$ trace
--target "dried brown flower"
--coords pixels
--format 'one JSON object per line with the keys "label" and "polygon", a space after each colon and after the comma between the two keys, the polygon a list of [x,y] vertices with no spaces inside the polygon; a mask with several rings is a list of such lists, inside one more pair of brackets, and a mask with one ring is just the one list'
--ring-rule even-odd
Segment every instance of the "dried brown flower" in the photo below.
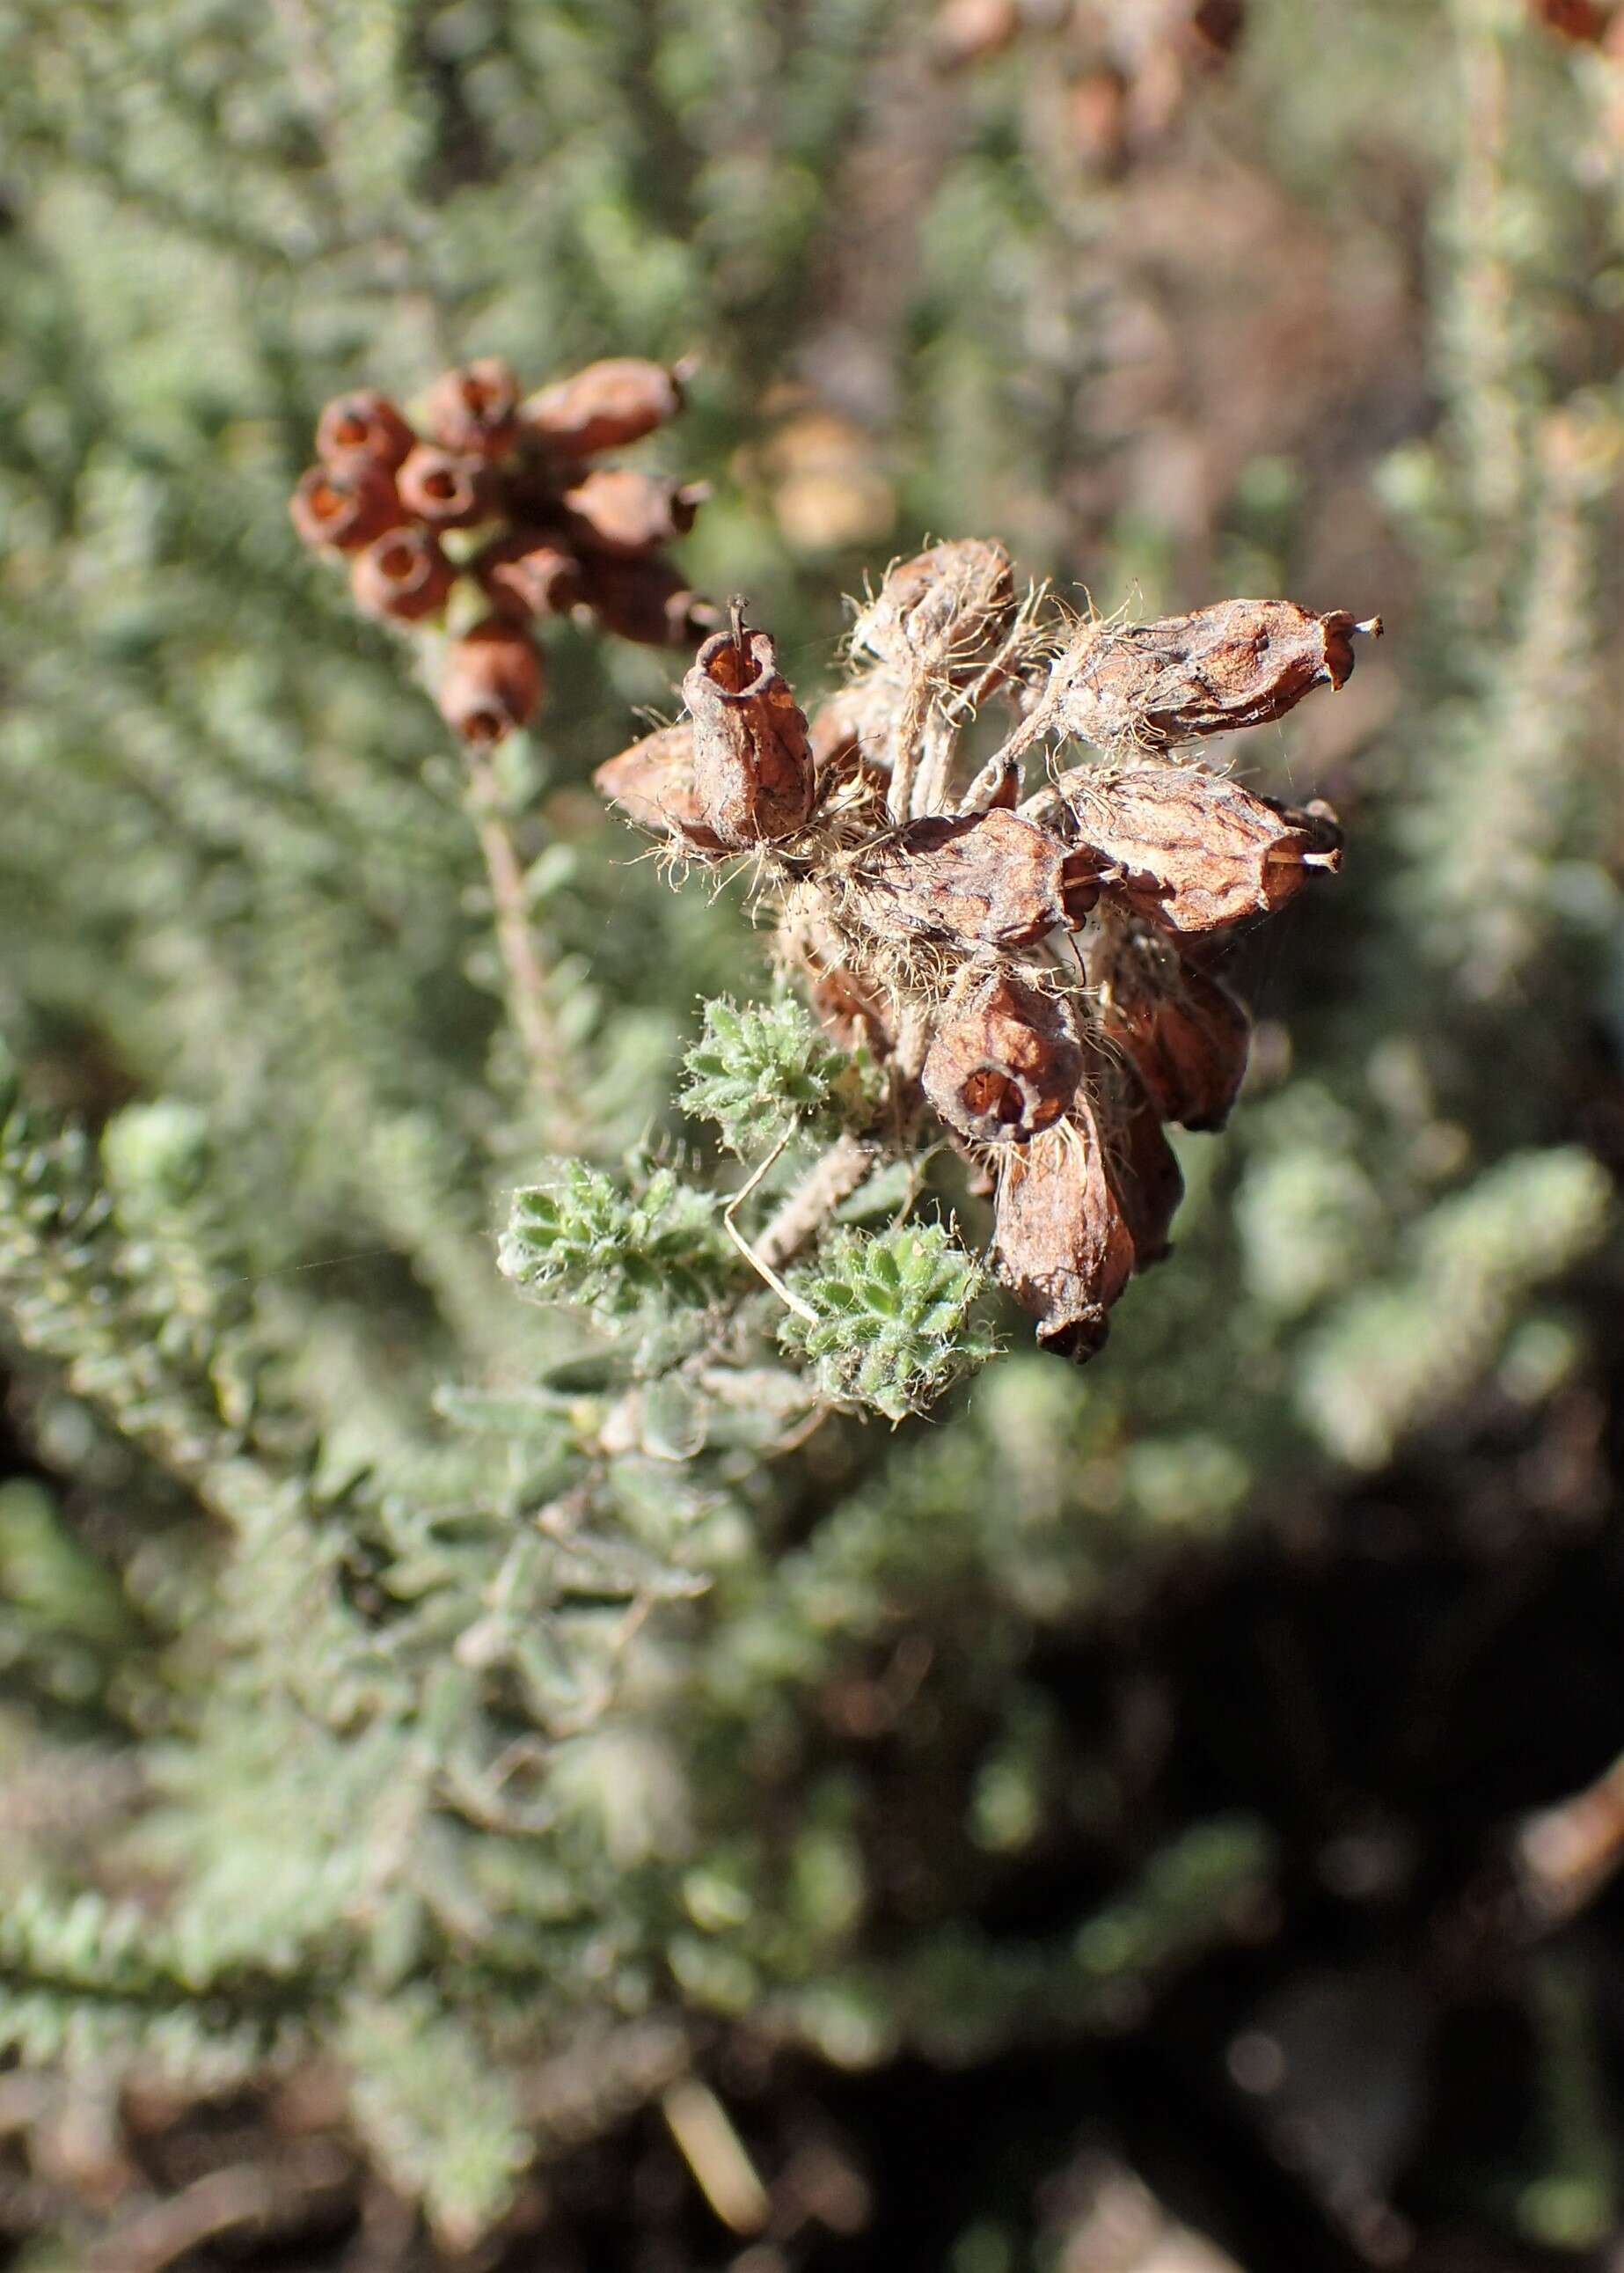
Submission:
{"label": "dried brown flower", "polygon": [[637,559],[656,551],[690,529],[707,491],[703,484],[683,484],[632,468],[596,468],[563,493],[562,506],[570,540],[580,550]]}
{"label": "dried brown flower", "polygon": [[1024,1147],[1010,1149],[998,1185],[992,1259],[995,1272],[1022,1307],[1037,1318],[1039,1341],[1081,1361],[1097,1352],[1109,1333],[1108,1312],[1125,1289],[1135,1266],[1134,1242],[1107,1170],[1107,1158],[1091,1100],[1083,1093],[1073,1115]]}
{"label": "dried brown flower", "polygon": [[857,615],[850,634],[850,649],[905,673],[923,665],[930,672],[963,673],[984,658],[1014,619],[1015,603],[1011,562],[1003,546],[978,539],[946,542],[890,568],[877,595]]}
{"label": "dried brown flower", "polygon": [[1084,1059],[1074,1015],[1066,1001],[1001,970],[977,979],[971,970],[969,986],[958,989],[938,1019],[921,1077],[925,1097],[947,1125],[975,1143],[995,1144],[1028,1142],[1061,1119],[1077,1090]]}
{"label": "dried brown flower", "polygon": [[1225,1123],[1245,1076],[1251,1031],[1250,1016],[1221,981],[1186,961],[1171,941],[1136,924],[1113,925],[1088,958],[1104,1036],[1126,1056],[1162,1119],[1197,1130],[1217,1129]]}
{"label": "dried brown flower", "polygon": [[1303,887],[1312,868],[1336,870],[1340,865],[1340,840],[1324,807],[1314,814],[1289,812],[1194,765],[1144,765],[1111,772],[1074,770],[1062,776],[1059,786],[1077,831],[1077,861],[1115,889],[1136,911],[1176,932],[1201,932],[1283,906]]}
{"label": "dried brown flower", "polygon": [[635,358],[612,358],[598,362],[530,397],[522,406],[520,418],[524,432],[559,458],[580,459],[633,443],[673,418],[683,406],[682,386],[677,372],[655,363]]}
{"label": "dried brown flower", "polygon": [[[1067,904],[1075,898],[1067,879],[1067,849],[1047,831],[1005,809],[994,808],[980,814],[916,821],[852,856],[844,871],[866,924],[879,936],[942,938],[965,949],[1013,949],[1030,946],[1070,919]],[[1091,895],[1091,876],[1086,859],[1081,874],[1083,890]]]}
{"label": "dried brown flower", "polygon": [[654,731],[596,769],[593,778],[601,793],[640,827],[682,841],[697,851],[721,854],[727,847],[704,818],[694,776],[694,726],[690,718]]}
{"label": "dried brown flower", "polygon": [[583,586],[580,560],[549,534],[522,528],[496,540],[483,549],[474,564],[474,571],[493,609],[517,620],[565,613],[582,598]]}
{"label": "dried brown flower", "polygon": [[351,592],[357,605],[367,614],[415,622],[438,613],[445,606],[456,573],[432,534],[420,526],[408,525],[393,529],[355,556],[351,565]]}
{"label": "dried brown flower", "polygon": [[684,697],[694,724],[694,777],[703,818],[725,844],[738,848],[790,836],[804,827],[812,811],[815,786],[814,768],[806,724],[777,665],[774,641],[765,632],[748,633],[737,610],[734,628],[707,640],[683,682]]}
{"label": "dried brown flower", "polygon": [[1354,667],[1353,634],[1381,635],[1380,618],[1358,622],[1344,611],[1319,615],[1284,600],[1237,600],[1141,626],[1093,621],[1082,625],[1056,664],[1051,686],[1058,717],[1066,731],[1107,753],[1121,755],[1166,747],[1213,733],[1269,723],[1283,717],[1318,683],[1340,688]]}
{"label": "dried brown flower", "polygon": [[453,645],[437,696],[441,713],[462,739],[478,747],[489,746],[527,722],[539,705],[543,686],[541,665],[535,648],[522,630],[507,619],[494,616],[482,621]]}
{"label": "dried brown flower", "polygon": [[405,519],[393,479],[385,469],[370,461],[357,460],[345,465],[318,464],[301,477],[288,505],[296,534],[306,545],[346,552],[360,549]]}
{"label": "dried brown flower", "polygon": [[490,458],[503,455],[514,445],[519,431],[519,386],[513,367],[501,358],[482,358],[443,374],[430,389],[425,406],[425,423],[434,440],[453,454]]}
{"label": "dried brown flower", "polygon": [[1530,15],[1545,28],[1574,42],[1596,45],[1605,41],[1613,19],[1610,10],[1593,0],[1529,0]]}
{"label": "dried brown flower", "polygon": [[659,558],[625,561],[606,555],[586,555],[580,563],[583,600],[605,630],[637,643],[658,646],[692,647],[719,624],[719,611],[689,587],[683,576]]}
{"label": "dried brown flower", "polygon": [[396,478],[400,501],[409,515],[438,529],[468,527],[490,518],[496,501],[488,462],[478,455],[457,454],[436,443],[417,444],[400,465]]}
{"label": "dried brown flower", "polygon": [[414,431],[391,399],[373,389],[353,390],[329,401],[321,413],[316,431],[317,456],[327,466],[347,469],[366,463],[392,473],[406,457],[416,439]]}

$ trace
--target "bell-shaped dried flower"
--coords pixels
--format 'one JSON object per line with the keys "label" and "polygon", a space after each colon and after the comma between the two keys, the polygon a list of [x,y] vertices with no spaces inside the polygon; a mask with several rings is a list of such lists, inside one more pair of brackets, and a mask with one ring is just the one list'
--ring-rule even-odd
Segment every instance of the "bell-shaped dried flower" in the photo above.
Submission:
{"label": "bell-shaped dried flower", "polygon": [[610,358],[590,364],[569,378],[534,394],[521,406],[520,419],[524,432],[558,458],[583,458],[633,443],[674,417],[683,406],[682,386],[677,372],[658,364],[637,358]]}
{"label": "bell-shaped dried flower", "polygon": [[437,697],[441,714],[461,739],[475,747],[488,747],[528,721],[539,705],[543,689],[542,666],[532,642],[516,625],[495,616],[483,619],[452,646]]}
{"label": "bell-shaped dried flower", "polygon": [[1156,1107],[1131,1070],[1098,1060],[1092,1081],[1096,1121],[1106,1145],[1106,1172],[1134,1245],[1135,1271],[1141,1271],[1165,1258],[1171,1251],[1170,1229],[1184,1192],[1183,1176]]}
{"label": "bell-shaped dried flower", "polygon": [[631,467],[594,469],[562,494],[562,511],[569,538],[579,550],[636,559],[653,552],[690,529],[707,491],[704,484],[683,484]]}
{"label": "bell-shaped dried flower", "polygon": [[1340,688],[1354,667],[1353,634],[1381,635],[1380,618],[1358,622],[1344,611],[1319,615],[1287,601],[1234,599],[1182,616],[1141,625],[1086,622],[1057,661],[1051,684],[1058,718],[1066,731],[1111,754],[1170,747],[1185,740],[1279,720],[1319,683]]}
{"label": "bell-shaped dried flower", "polygon": [[1219,979],[1187,963],[1170,940],[1133,925],[1111,928],[1088,958],[1104,1036],[1126,1056],[1161,1118],[1198,1131],[1223,1128],[1245,1077],[1251,1032],[1249,1015]]}
{"label": "bell-shaped dried flower", "polygon": [[417,622],[443,610],[456,574],[432,532],[418,525],[406,525],[392,530],[355,556],[350,566],[352,595],[358,606],[370,615]]}
{"label": "bell-shaped dried flower", "polygon": [[694,778],[704,818],[725,844],[736,848],[790,836],[805,826],[812,808],[816,780],[805,721],[777,666],[774,643],[767,633],[745,631],[741,622],[706,641],[683,681],[683,694],[694,725]]}
{"label": "bell-shaped dried flower", "polygon": [[1292,814],[1196,765],[1144,765],[1110,773],[1082,769],[1062,775],[1059,786],[1076,829],[1078,866],[1091,867],[1101,884],[1124,898],[1135,911],[1175,932],[1198,933],[1282,907],[1296,895],[1313,869],[1335,870],[1340,864],[1339,841],[1328,809]]}
{"label": "bell-shaped dried flower", "polygon": [[715,855],[727,849],[703,815],[694,777],[694,725],[689,718],[651,733],[595,769],[594,781],[601,794],[638,825],[654,833],[675,838],[696,851]]}
{"label": "bell-shaped dried flower", "polygon": [[296,532],[305,544],[322,549],[352,552],[364,546],[406,518],[393,478],[385,467],[357,460],[345,466],[318,464],[303,474],[288,503]]}
{"label": "bell-shaped dried flower", "polygon": [[439,530],[471,526],[490,517],[495,506],[490,468],[482,457],[455,454],[435,443],[417,445],[399,469],[396,480],[401,502],[409,514]]}
{"label": "bell-shaped dried flower", "polygon": [[434,440],[452,454],[485,458],[503,455],[513,447],[519,431],[519,389],[515,373],[505,359],[481,358],[443,373],[430,390],[424,405],[425,424]]}
{"label": "bell-shaped dried flower", "polygon": [[851,858],[846,874],[865,923],[880,936],[935,938],[969,949],[1014,949],[1032,945],[1058,926],[1079,920],[1093,900],[1092,866],[1086,858],[1076,875],[1081,892],[1074,889],[1068,849],[1044,829],[1001,807],[966,817],[932,817],[915,821]]}
{"label": "bell-shaped dried flower", "polygon": [[1076,1091],[1084,1063],[1074,1017],[1063,998],[1039,990],[1009,971],[996,971],[960,989],[939,1016],[921,1074],[923,1090],[931,1105],[950,1128],[970,1141],[990,1144],[1026,1143],[1060,1121]]}
{"label": "bell-shaped dried flower", "polygon": [[1006,1157],[995,1198],[995,1228],[991,1257],[995,1273],[1037,1321],[1038,1340],[1081,1362],[1096,1353],[1109,1332],[1108,1313],[1133,1275],[1135,1259],[1134,1242],[1107,1169],[1107,1155],[1091,1102],[1082,1092],[1072,1114],[1023,1147],[1012,1148]]}
{"label": "bell-shaped dried flower", "polygon": [[890,568],[877,595],[858,614],[849,639],[853,653],[872,656],[898,672],[926,671],[932,676],[960,676],[984,660],[1012,621],[1015,602],[1009,556],[1001,545],[979,539],[946,542]]}
{"label": "bell-shaped dried flower", "polygon": [[640,644],[691,648],[716,626],[721,618],[715,607],[690,588],[683,577],[658,557],[627,561],[607,555],[585,555],[580,561],[583,601],[606,631]]}
{"label": "bell-shaped dried flower", "polygon": [[582,597],[584,589],[580,560],[552,536],[537,530],[522,529],[510,532],[483,549],[474,564],[474,572],[493,610],[515,620],[567,613]]}
{"label": "bell-shaped dried flower", "polygon": [[356,388],[337,397],[324,406],[316,430],[316,452],[324,463],[337,469],[368,464],[392,473],[404,460],[417,439],[412,428],[391,399],[376,390]]}

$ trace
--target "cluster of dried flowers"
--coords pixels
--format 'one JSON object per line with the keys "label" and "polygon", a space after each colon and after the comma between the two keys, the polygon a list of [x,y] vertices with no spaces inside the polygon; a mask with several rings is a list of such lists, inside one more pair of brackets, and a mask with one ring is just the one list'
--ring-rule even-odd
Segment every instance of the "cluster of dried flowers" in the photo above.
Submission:
{"label": "cluster of dried flowers", "polygon": [[444,717],[470,746],[488,746],[535,715],[543,689],[535,630],[543,619],[579,611],[604,629],[637,642],[687,646],[719,619],[664,557],[664,547],[691,526],[705,490],[637,469],[592,462],[655,431],[682,408],[682,371],[638,358],[597,362],[521,401],[514,371],[500,359],[482,359],[445,372],[425,394],[418,431],[383,394],[351,391],[326,405],[316,431],[318,462],[301,477],[289,503],[296,529],[308,545],[348,557],[353,596],[366,613],[415,625],[447,618],[455,631],[437,695]]}
{"label": "cluster of dried flowers", "polygon": [[[1132,1274],[1163,1257],[1182,1184],[1164,1124],[1214,1129],[1225,1121],[1246,1069],[1250,1020],[1203,956],[1231,926],[1275,912],[1341,856],[1336,818],[1322,805],[1291,810],[1172,752],[1199,737],[1279,719],[1319,682],[1340,687],[1353,667],[1352,635],[1381,626],[1281,601],[1238,600],[1147,625],[1072,616],[1040,589],[1017,594],[1007,555],[995,543],[947,543],[893,568],[855,623],[849,682],[807,722],[778,667],[771,638],[743,620],[706,640],[682,684],[687,714],[600,767],[598,786],[631,819],[661,836],[676,860],[715,864],[747,854],[776,913],[778,950],[836,1040],[866,1047],[888,1071],[892,1140],[909,1144],[928,1108],[995,1194],[994,1266],[1052,1347],[1085,1358],[1104,1339],[1107,1315]],[[967,731],[991,706],[1004,710],[1009,731],[968,782]],[[1051,754],[1043,786],[1026,794],[1023,761],[1040,749]],[[1096,752],[1093,764],[1059,763],[1068,741]]]}

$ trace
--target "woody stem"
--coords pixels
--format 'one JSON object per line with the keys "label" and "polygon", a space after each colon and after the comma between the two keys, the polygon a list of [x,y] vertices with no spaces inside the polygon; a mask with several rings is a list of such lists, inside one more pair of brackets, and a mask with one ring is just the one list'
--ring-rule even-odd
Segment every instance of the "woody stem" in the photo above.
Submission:
{"label": "woody stem", "polygon": [[492,900],[495,935],[504,971],[508,1012],[524,1053],[530,1085],[553,1141],[566,1148],[574,1142],[579,1129],[570,1103],[573,1094],[570,1054],[558,1030],[547,997],[546,979],[529,920],[521,862],[513,838],[501,813],[499,793],[489,759],[480,751],[468,753],[468,806],[484,860]]}
{"label": "woody stem", "polygon": [[873,1167],[873,1154],[859,1138],[845,1134],[830,1145],[779,1208],[754,1242],[754,1255],[770,1266],[780,1266],[811,1242],[835,1208],[863,1184]]}

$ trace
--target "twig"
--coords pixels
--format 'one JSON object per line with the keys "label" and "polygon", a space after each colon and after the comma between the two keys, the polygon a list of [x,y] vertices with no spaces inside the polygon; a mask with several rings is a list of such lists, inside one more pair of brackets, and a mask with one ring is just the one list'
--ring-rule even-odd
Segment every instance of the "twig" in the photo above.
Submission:
{"label": "twig", "polygon": [[352,2191],[356,2175],[352,2159],[335,2145],[313,2142],[273,2162],[236,2164],[206,2174],[170,2199],[157,2202],[121,2222],[89,2255],[96,2273],[157,2273],[217,2236],[239,2229],[274,2230],[296,2224],[312,2200]]}
{"label": "twig", "polygon": [[673,2138],[715,2213],[734,2232],[748,2235],[761,2232],[771,2214],[771,2201],[723,2105],[706,2085],[690,2074],[670,2083],[662,2097],[661,2108]]}
{"label": "twig", "polygon": [[797,1124],[793,1118],[777,1144],[767,1154],[730,1202],[722,1217],[722,1227],[732,1244],[791,1312],[807,1323],[817,1324],[817,1312],[786,1285],[767,1259],[745,1239],[733,1219],[738,1208],[758,1186],[797,1133]]}
{"label": "twig", "polygon": [[545,974],[536,948],[526,900],[523,870],[513,836],[501,813],[499,793],[488,757],[473,751],[468,756],[469,805],[486,867],[492,899],[496,939],[505,974],[508,1010],[522,1045],[533,1088],[552,1140],[567,1150],[580,1133],[576,1110],[574,1069],[548,1002]]}
{"label": "twig", "polygon": [[755,1259],[774,1266],[782,1265],[811,1242],[835,1208],[862,1185],[873,1167],[873,1154],[861,1139],[846,1134],[830,1145],[765,1227],[753,1245]]}

